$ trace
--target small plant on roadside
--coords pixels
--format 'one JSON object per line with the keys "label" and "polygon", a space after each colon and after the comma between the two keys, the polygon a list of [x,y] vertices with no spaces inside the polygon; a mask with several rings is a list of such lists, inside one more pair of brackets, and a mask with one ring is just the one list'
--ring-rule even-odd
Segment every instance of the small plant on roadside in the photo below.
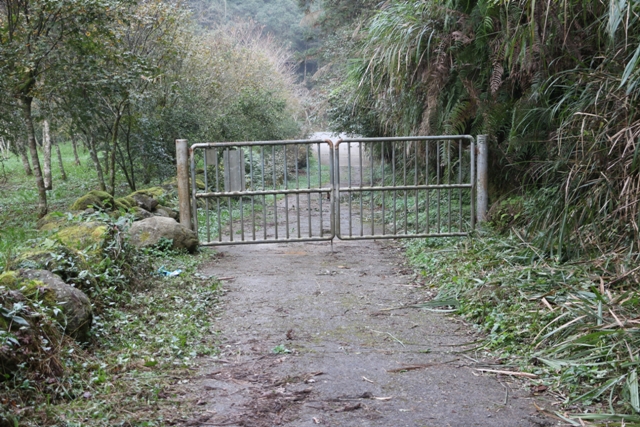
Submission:
{"label": "small plant on roadside", "polygon": [[280,344],[278,345],[272,349],[272,353],[277,354],[288,354],[293,352],[291,350],[286,348],[283,344]]}

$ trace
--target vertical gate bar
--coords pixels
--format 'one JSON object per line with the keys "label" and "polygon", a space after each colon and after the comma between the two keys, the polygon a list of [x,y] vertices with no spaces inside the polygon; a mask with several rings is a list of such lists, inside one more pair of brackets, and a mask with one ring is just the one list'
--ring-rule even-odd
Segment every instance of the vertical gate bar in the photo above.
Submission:
{"label": "vertical gate bar", "polygon": [[[310,191],[307,195],[307,201],[308,233],[308,237],[312,237],[311,209],[311,196]],[[307,188],[309,191],[311,187],[310,176],[310,145],[306,145],[306,159],[307,165],[306,169],[307,183]]]}
{"label": "vertical gate bar", "polygon": [[[272,185],[274,190],[276,190],[277,184],[276,185],[277,180],[276,173],[276,155],[275,146],[272,146],[272,164],[273,178]],[[277,196],[278,195],[274,194],[274,218],[275,238],[278,239],[278,226],[277,203]]]}
{"label": "vertical gate bar", "polygon": [[[447,140],[447,185],[451,185],[452,166],[451,163],[451,140]],[[451,202],[452,194],[452,190],[449,186],[448,191],[448,232],[451,233],[452,225],[452,200]]]}
{"label": "vertical gate bar", "polygon": [[[363,187],[363,143],[359,141],[358,145],[359,149],[359,186],[361,190]],[[364,229],[363,200],[363,194],[362,189],[359,193],[360,217],[360,236],[363,236],[364,232],[363,227]]]}
{"label": "vertical gate bar", "polygon": [[[426,229],[426,233],[429,233],[430,229],[430,190],[426,189]],[[429,173],[429,155],[430,141],[426,141],[426,147],[425,154],[426,158],[425,169],[426,167],[425,174],[425,185],[429,185],[430,178]]]}
{"label": "vertical gate bar", "polygon": [[[206,224],[206,228],[207,242],[211,241],[210,234],[210,215],[209,198],[205,198],[205,204]],[[207,194],[209,191],[208,168],[207,156],[208,147],[203,150],[204,154],[204,180],[205,188],[204,190]]]}
{"label": "vertical gate bar", "polygon": [[[322,165],[321,144],[317,142],[318,164],[318,175],[319,187],[322,187]],[[318,193],[319,204],[320,220],[320,237],[323,237],[324,234],[323,229],[323,216],[322,193]]]}
{"label": "vertical gate bar", "polygon": [[[266,195],[262,195],[262,207],[263,229],[263,236],[264,240],[267,240],[267,222],[268,210],[267,206]],[[266,171],[265,166],[265,156],[264,145],[261,145],[261,177],[262,191],[266,191],[265,182],[265,175]]]}
{"label": "vertical gate bar", "polygon": [[331,234],[341,236],[341,217],[340,194],[341,179],[340,170],[340,158],[339,154],[340,144],[338,140],[337,146],[331,145],[330,148],[330,177],[333,190],[330,195],[331,201],[330,207],[332,214],[330,214],[330,222]]}
{"label": "vertical gate bar", "polygon": [[[351,149],[351,143],[347,143],[347,151],[348,163],[347,167],[348,171],[348,193],[349,215],[349,237],[352,237],[352,193],[351,189],[352,183],[352,172]],[[337,203],[340,203],[339,199]]]}
{"label": "vertical gate bar", "polygon": [[[222,242],[222,237],[221,214],[221,205],[220,196],[216,196],[217,212],[217,218],[218,240],[220,242]],[[219,165],[219,158],[218,149],[216,146],[215,151],[215,156],[216,160],[214,168],[216,188],[216,192],[220,192]]]}
{"label": "vertical gate bar", "polygon": [[475,154],[476,147],[475,142],[472,138],[470,146],[470,175],[471,173],[470,182],[472,187],[470,193],[471,198],[470,205],[470,213],[471,227],[472,231],[475,230],[476,221],[475,206],[476,189],[475,172],[476,161]]}
{"label": "vertical gate bar", "polygon": [[[386,235],[385,206],[385,192],[383,188],[382,193],[382,235]],[[382,175],[381,180],[381,187],[384,187],[385,171],[384,156],[384,152],[385,148],[384,143],[382,143],[381,158]]]}
{"label": "vertical gate bar", "polygon": [[[404,208],[404,235],[408,234],[408,208],[407,204],[408,200],[407,194],[407,190],[403,190]],[[407,166],[406,159],[407,141],[403,141],[403,186],[407,186]]]}
{"label": "vertical gate bar", "polygon": [[[463,144],[463,140],[458,140],[458,155],[459,163],[458,161],[459,169],[458,180],[458,184],[462,184],[463,177],[462,176],[462,169],[463,152],[462,148]],[[458,200],[459,206],[459,231],[462,232],[463,230],[463,220],[462,197],[462,188],[459,188]]]}
{"label": "vertical gate bar", "polygon": [[[299,179],[299,154],[300,156],[299,150],[299,146],[295,145],[294,151],[295,155],[295,164],[296,186],[296,190],[300,190]],[[300,198],[299,193],[296,193],[296,202],[295,207],[296,211],[297,231],[297,237],[301,239],[300,222]]]}
{"label": "vertical gate bar", "polygon": [[477,198],[477,222],[479,223],[485,221],[488,207],[488,176],[487,172],[488,168],[488,152],[487,135],[478,135],[477,140],[478,153],[477,162],[477,180],[476,184]]}
{"label": "vertical gate bar", "polygon": [[[252,214],[251,216],[252,236],[252,240],[255,241],[256,239],[256,226],[255,203],[255,196],[251,196],[251,210]],[[253,151],[253,147],[249,147],[250,172],[250,187],[252,190],[255,188],[254,184]]]}
{"label": "vertical gate bar", "polygon": [[[419,143],[417,141],[414,145],[414,185],[419,185],[418,164],[419,147]],[[415,216],[416,230],[416,234],[419,234],[419,206],[418,202],[419,196],[419,192],[417,189],[415,192],[414,206],[415,204]]]}
{"label": "vertical gate bar", "polygon": [[240,216],[241,236],[241,241],[245,241],[245,234],[244,213],[244,199],[242,195],[239,196],[240,212]]}
{"label": "vertical gate bar", "polygon": [[395,189],[396,185],[396,148],[395,143],[391,142],[392,150],[392,186],[394,187],[393,192],[393,234],[396,235],[397,233],[397,190]]}
{"label": "vertical gate bar", "polygon": [[[441,170],[440,172],[441,166],[441,141],[439,140],[437,144],[437,154],[436,169],[437,176],[436,180],[437,185],[441,185]],[[437,191],[437,227],[438,233],[441,233],[441,191],[439,188]]]}
{"label": "vertical gate bar", "polygon": [[[290,237],[289,222],[288,196],[286,193],[284,197],[285,207],[285,223],[286,231],[285,233],[287,241]],[[284,154],[284,189],[287,190],[289,186],[288,181],[288,174],[287,151],[287,146],[285,145],[283,150]]]}
{"label": "vertical gate bar", "polygon": [[233,234],[233,212],[232,207],[233,209],[232,202],[232,198],[231,196],[227,196],[228,204],[227,202],[228,207],[229,217],[229,225],[230,241],[234,241]]}
{"label": "vertical gate bar", "polygon": [[[371,227],[371,235],[375,235],[374,228],[375,219],[374,198],[374,193],[373,188],[370,192],[370,205]],[[375,158],[374,156],[375,152],[375,142],[371,142],[371,161],[370,174],[371,188],[375,187],[374,186],[374,180]]]}
{"label": "vertical gate bar", "polygon": [[192,205],[191,203],[192,211],[192,217],[188,220],[193,222],[192,223],[193,228],[197,235],[199,235],[199,231],[198,220],[196,192],[197,192],[196,174],[195,169],[196,169],[195,154],[195,150],[192,149],[190,152],[191,170],[191,180],[192,186],[191,187],[192,195]]}

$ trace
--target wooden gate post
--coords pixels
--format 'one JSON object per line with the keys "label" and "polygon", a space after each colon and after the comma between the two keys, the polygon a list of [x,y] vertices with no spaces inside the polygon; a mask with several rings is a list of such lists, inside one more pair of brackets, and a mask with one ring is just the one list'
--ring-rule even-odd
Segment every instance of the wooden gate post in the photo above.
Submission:
{"label": "wooden gate post", "polygon": [[478,135],[477,140],[477,190],[477,199],[476,203],[477,215],[477,222],[481,223],[485,221],[488,208],[488,154],[487,135]]}
{"label": "wooden gate post", "polygon": [[175,141],[176,143],[177,184],[180,216],[180,223],[186,227],[192,230],[191,211],[191,202],[189,182],[189,153],[187,140],[183,139],[179,139]]}

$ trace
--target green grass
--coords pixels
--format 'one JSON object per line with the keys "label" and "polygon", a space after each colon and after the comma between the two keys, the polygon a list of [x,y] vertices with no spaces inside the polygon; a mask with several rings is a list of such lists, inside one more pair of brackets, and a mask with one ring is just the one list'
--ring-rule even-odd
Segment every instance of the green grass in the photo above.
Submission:
{"label": "green grass", "polygon": [[[38,198],[35,177],[25,175],[21,161],[17,156],[12,155],[7,159],[2,161],[4,168],[0,168],[0,229],[0,269],[5,265],[7,256],[11,255],[18,248],[37,235],[36,227]],[[52,173],[53,189],[47,192],[49,212],[58,210],[63,211],[76,199],[90,190],[99,188],[95,170],[86,151],[79,149],[81,165],[77,167],[73,160],[72,148],[71,143],[60,145],[65,171],[68,177],[68,181],[62,181],[54,149],[52,155]]]}
{"label": "green grass", "polygon": [[[436,298],[419,306],[425,309],[452,309],[477,326],[487,335],[480,347],[496,353],[510,369],[524,370],[540,376],[535,382],[549,387],[562,403],[559,414],[579,426],[578,418],[600,422],[604,420],[619,422],[624,418],[626,425],[640,425],[638,398],[637,368],[640,363],[640,329],[636,320],[640,313],[640,301],[634,281],[612,280],[609,269],[614,261],[605,257],[568,264],[559,263],[555,258],[545,258],[540,252],[517,235],[501,236],[487,230],[470,239],[434,239],[407,241],[407,254],[424,279],[425,286],[439,290]],[[597,416],[581,412],[580,407],[589,407],[589,412],[599,412]]]}

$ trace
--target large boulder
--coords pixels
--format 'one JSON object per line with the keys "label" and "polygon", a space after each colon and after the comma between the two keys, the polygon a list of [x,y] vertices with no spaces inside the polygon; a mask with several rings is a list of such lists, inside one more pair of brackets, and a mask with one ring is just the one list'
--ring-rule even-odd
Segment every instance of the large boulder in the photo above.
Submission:
{"label": "large boulder", "polygon": [[131,243],[138,248],[145,247],[152,247],[159,243],[162,238],[172,240],[173,244],[172,249],[185,249],[191,253],[196,252],[198,245],[198,241],[196,233],[190,229],[180,224],[172,218],[166,217],[157,216],[134,222],[129,231]]}
{"label": "large boulder", "polygon": [[18,277],[28,281],[20,283],[22,294],[37,293],[46,305],[59,308],[61,312],[57,319],[65,328],[65,333],[82,342],[86,342],[89,337],[93,316],[91,303],[87,296],[80,290],[67,284],[58,276],[46,270],[38,270],[27,269],[19,271]]}

